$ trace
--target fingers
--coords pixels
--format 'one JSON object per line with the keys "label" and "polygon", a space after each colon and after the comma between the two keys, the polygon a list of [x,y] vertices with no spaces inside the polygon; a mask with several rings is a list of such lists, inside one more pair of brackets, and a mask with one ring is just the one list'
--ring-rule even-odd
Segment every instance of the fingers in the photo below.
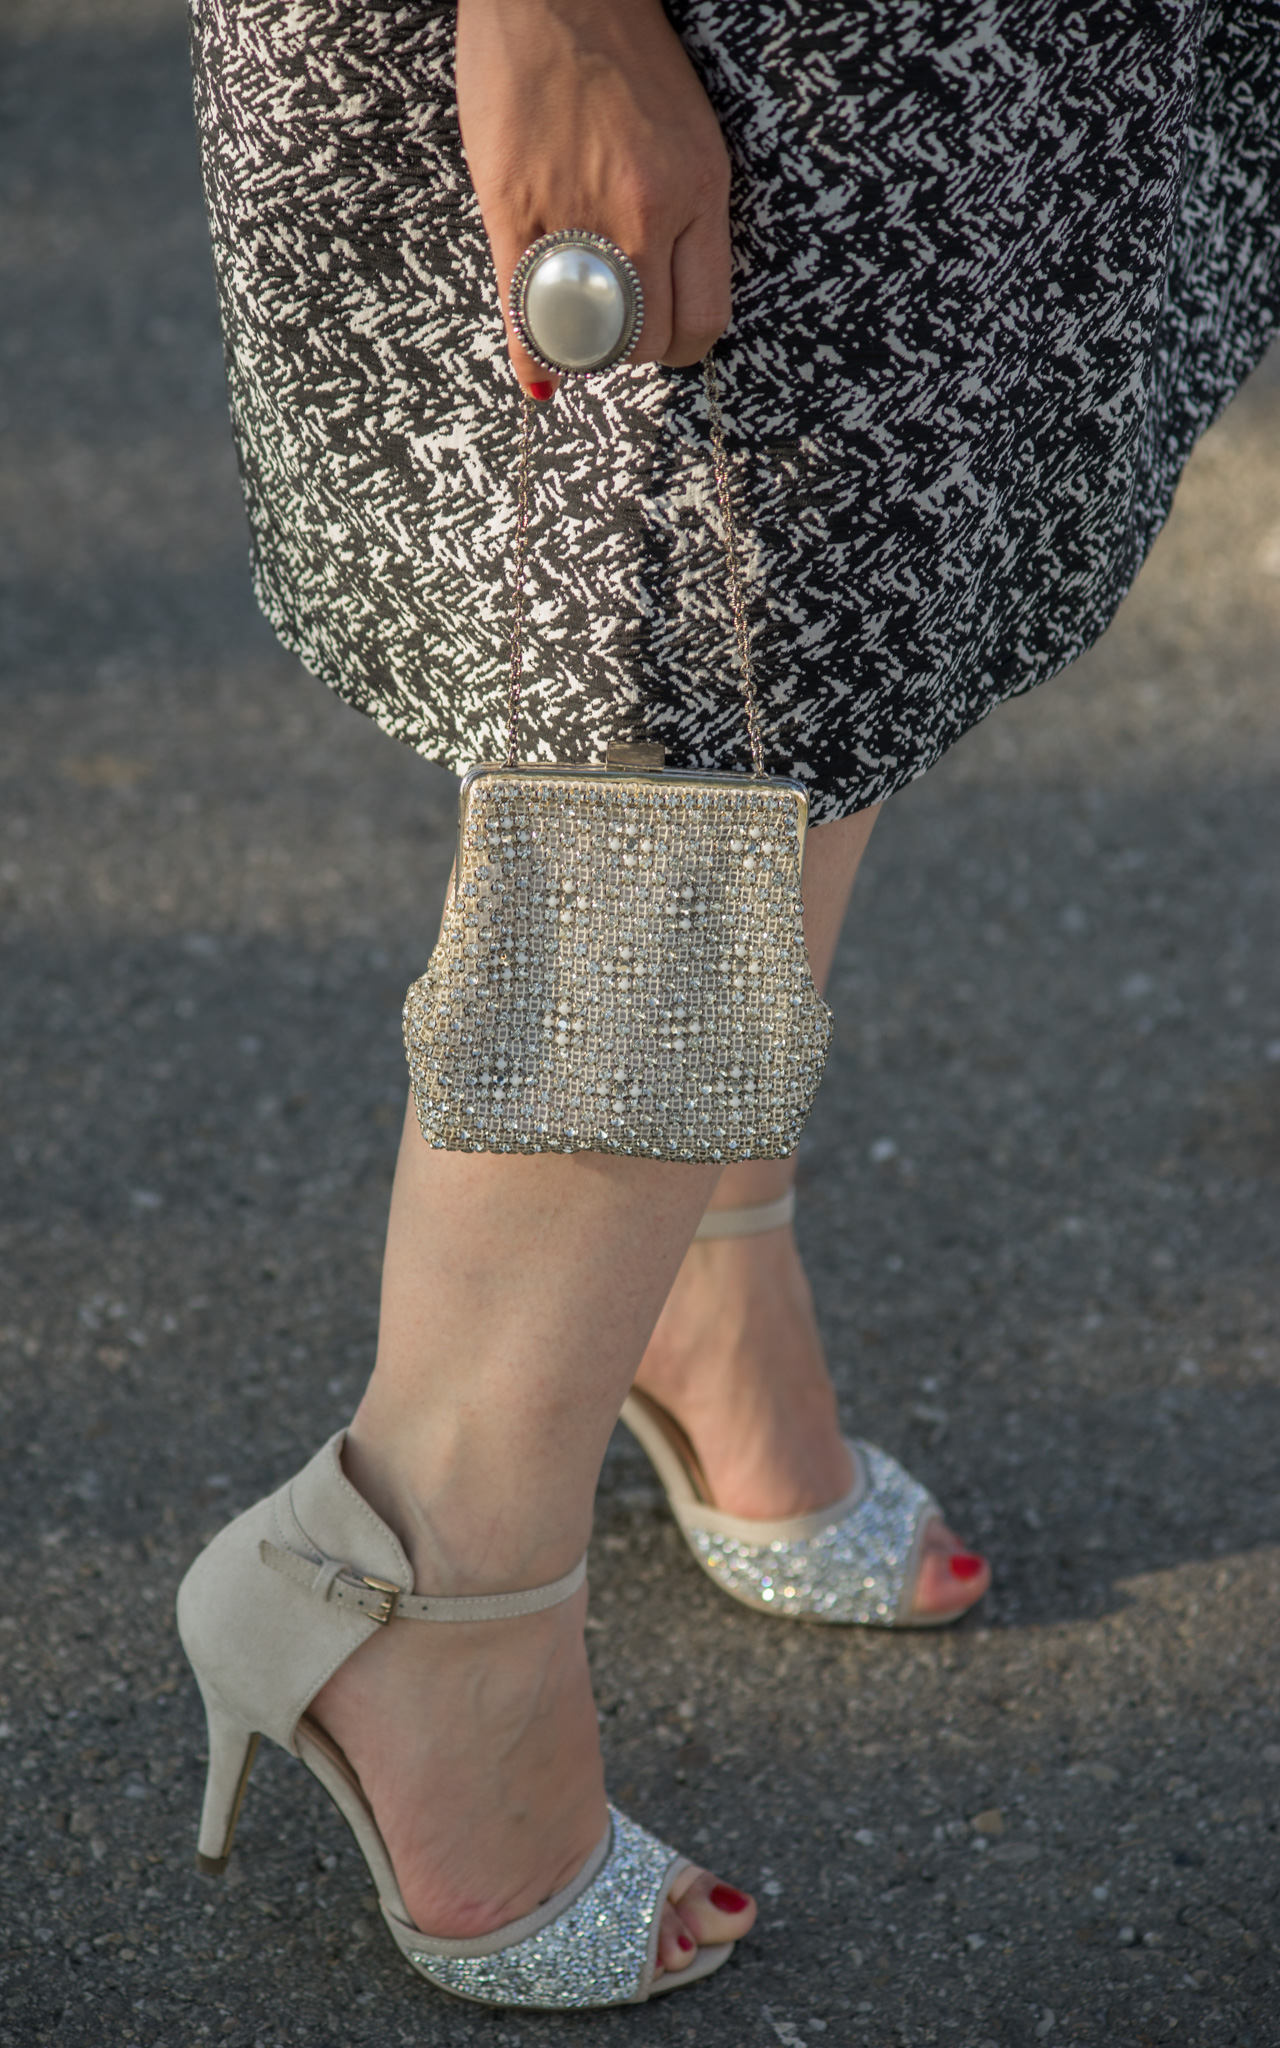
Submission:
{"label": "fingers", "polygon": [[674,234],[670,225],[657,223],[644,248],[628,250],[640,274],[645,297],[645,320],[640,340],[630,359],[635,362],[657,361],[676,368],[699,363],[727,327],[730,319],[732,258],[729,213],[729,167],[726,155],[715,176],[709,179],[693,215]]}
{"label": "fingers", "polygon": [[[720,218],[699,220],[670,244],[662,244],[655,253],[626,248],[640,276],[644,298],[644,324],[636,346],[627,359],[633,363],[658,362],[676,368],[699,363],[728,325],[731,311],[729,234],[727,212]],[[511,275],[520,251],[507,264],[495,259],[512,368],[521,388],[538,401],[552,398],[561,379],[534,361],[514,330],[506,307]]]}
{"label": "fingers", "polygon": [[[593,230],[618,243],[638,266],[646,299],[645,327],[632,360],[685,364],[697,361],[728,320],[728,153],[714,109],[661,0],[628,0],[627,7],[563,0],[458,0],[455,57],[458,119],[468,166],[504,301],[514,267],[527,245],[541,233],[563,228]],[[509,331],[508,346],[517,380],[530,393],[557,385]]]}
{"label": "fingers", "polygon": [[728,326],[731,313],[731,247],[726,193],[725,203],[692,223],[675,241],[671,254],[672,308],[670,333],[665,347],[658,352],[657,359],[674,368],[699,363]]}
{"label": "fingers", "polygon": [[[538,402],[545,402],[553,397],[559,385],[559,377],[536,362],[520,341],[511,325],[504,295],[503,314],[507,330],[509,353],[513,370],[522,390]],[[505,287],[509,290],[510,272],[505,281]]]}
{"label": "fingers", "polygon": [[[644,297],[644,322],[639,340],[627,360],[635,363],[660,362],[675,368],[699,363],[728,325],[731,309],[731,251],[726,193],[673,240],[659,228],[650,236],[624,235],[619,243],[638,269]],[[561,380],[534,360],[511,325],[508,309],[511,276],[527,244],[508,246],[507,238],[490,237],[512,369],[522,389],[539,401],[552,398]]]}
{"label": "fingers", "polygon": [[500,236],[489,231],[490,251],[497,283],[512,369],[522,389],[537,401],[549,400],[558,388],[559,377],[536,362],[522,343],[511,324],[509,309],[511,278],[527,242],[516,243],[508,234]]}

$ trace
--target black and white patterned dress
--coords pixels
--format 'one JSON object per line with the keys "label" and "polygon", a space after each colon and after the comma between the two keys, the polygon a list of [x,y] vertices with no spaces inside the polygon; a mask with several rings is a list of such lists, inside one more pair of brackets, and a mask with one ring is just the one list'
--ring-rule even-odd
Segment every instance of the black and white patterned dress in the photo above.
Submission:
{"label": "black and white patterned dress", "polygon": [[[733,155],[734,324],[717,352],[750,587],[769,767],[807,783],[819,821],[846,815],[915,778],[993,705],[1056,672],[1103,630],[1166,516],[1182,463],[1280,325],[1280,6],[1240,0],[900,0],[670,0],[669,10],[717,109]],[[400,740],[452,766],[502,756],[518,411],[484,234],[460,147],[453,84],[454,6],[434,0],[193,0],[197,110],[257,588],[275,630],[315,673]],[[570,383],[538,417],[524,758],[592,760],[619,734],[662,740],[673,765],[747,764],[714,516],[703,393],[698,376],[645,365]]]}

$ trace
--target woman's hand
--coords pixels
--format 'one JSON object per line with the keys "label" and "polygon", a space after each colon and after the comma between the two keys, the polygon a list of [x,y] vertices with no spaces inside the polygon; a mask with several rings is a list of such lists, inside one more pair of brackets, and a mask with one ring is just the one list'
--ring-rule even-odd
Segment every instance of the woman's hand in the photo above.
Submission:
{"label": "woman's hand", "polygon": [[506,311],[511,275],[523,251],[539,236],[559,229],[582,229],[606,235],[632,258],[644,291],[644,328],[630,359],[687,366],[700,360],[727,325],[730,313],[729,160],[713,108],[659,0],[458,0],[456,67],[459,117],[468,166],[490,244],[516,377],[534,397],[550,398],[557,382],[530,357],[511,330]]}

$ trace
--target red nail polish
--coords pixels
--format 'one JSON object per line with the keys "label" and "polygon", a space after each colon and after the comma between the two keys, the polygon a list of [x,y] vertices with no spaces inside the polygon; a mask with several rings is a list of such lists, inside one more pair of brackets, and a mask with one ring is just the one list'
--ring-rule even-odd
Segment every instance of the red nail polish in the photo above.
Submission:
{"label": "red nail polish", "polygon": [[960,1552],[951,1555],[949,1561],[951,1573],[959,1580],[970,1581],[980,1575],[985,1566],[985,1560],[978,1555]]}
{"label": "red nail polish", "polygon": [[743,1911],[750,1901],[747,1896],[729,1885],[718,1883],[711,1888],[709,1895],[710,1902],[719,1910],[727,1914],[734,1915]]}
{"label": "red nail polish", "polygon": [[690,1935],[682,1930],[677,1937],[679,1950],[686,1953],[692,1951],[695,1945]]}
{"label": "red nail polish", "polygon": [[555,387],[550,381],[541,381],[532,384],[528,387],[529,395],[537,401],[549,401],[554,395]]}

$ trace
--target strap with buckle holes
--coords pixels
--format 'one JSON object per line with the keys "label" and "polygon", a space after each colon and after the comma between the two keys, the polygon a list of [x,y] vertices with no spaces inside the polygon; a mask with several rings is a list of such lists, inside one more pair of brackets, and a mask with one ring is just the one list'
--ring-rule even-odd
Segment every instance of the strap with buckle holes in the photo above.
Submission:
{"label": "strap with buckle holes", "polygon": [[354,1611],[382,1626],[394,1619],[442,1622],[470,1622],[503,1619],[538,1612],[568,1600],[585,1581],[586,1555],[564,1577],[543,1586],[509,1593],[473,1596],[422,1596],[406,1592],[387,1580],[357,1573],[351,1565],[337,1560],[307,1558],[263,1540],[259,1546],[260,1561],[337,1607]]}

